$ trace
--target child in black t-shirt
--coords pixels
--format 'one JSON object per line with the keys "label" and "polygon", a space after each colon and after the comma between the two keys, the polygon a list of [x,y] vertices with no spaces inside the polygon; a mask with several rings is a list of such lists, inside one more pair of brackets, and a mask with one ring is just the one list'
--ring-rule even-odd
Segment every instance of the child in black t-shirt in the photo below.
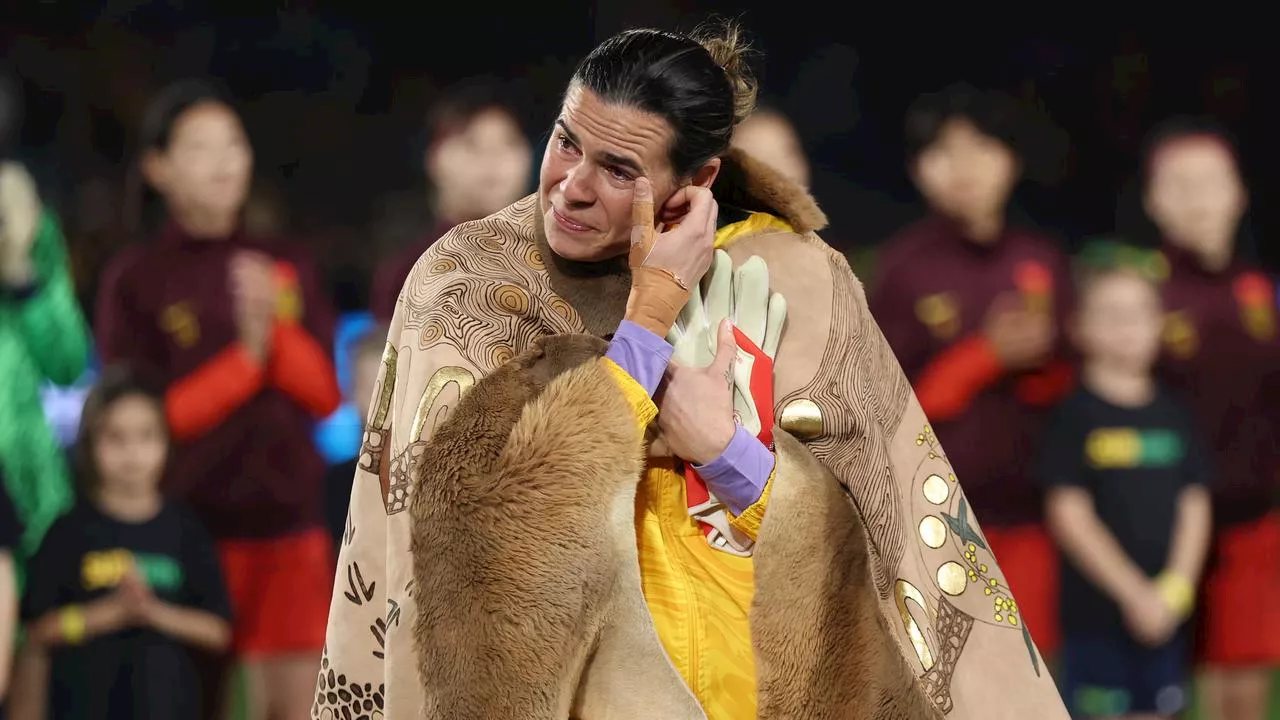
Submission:
{"label": "child in black t-shirt", "polygon": [[1185,707],[1190,655],[1185,622],[1190,615],[1210,536],[1209,471],[1188,410],[1155,383],[1151,371],[1160,349],[1162,310],[1155,283],[1135,270],[1113,267],[1089,271],[1080,290],[1075,339],[1083,355],[1082,387],[1060,407],[1045,437],[1039,475],[1047,487],[1047,519],[1064,559],[1060,585],[1064,695],[1075,717],[1174,717]]}
{"label": "child in black t-shirt", "polygon": [[212,542],[193,516],[162,499],[159,487],[169,444],[161,397],[122,370],[109,369],[89,395],[83,413],[77,450],[84,493],[78,505],[52,525],[31,565],[31,577],[22,609],[30,640],[46,651],[51,661],[48,716],[56,720],[111,719],[186,720],[199,716],[199,691],[187,647],[221,651],[229,642],[229,606]]}

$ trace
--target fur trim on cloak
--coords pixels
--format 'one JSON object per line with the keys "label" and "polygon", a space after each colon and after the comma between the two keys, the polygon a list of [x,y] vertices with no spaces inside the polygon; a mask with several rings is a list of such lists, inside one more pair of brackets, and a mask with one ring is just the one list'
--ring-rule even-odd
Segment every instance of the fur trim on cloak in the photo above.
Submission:
{"label": "fur trim on cloak", "polygon": [[[548,337],[479,382],[426,446],[415,482],[411,543],[418,614],[414,629],[422,681],[426,684],[426,718],[522,719],[541,720],[620,718],[702,719],[706,716],[665,655],[642,594],[634,533],[634,492],[644,462],[631,408],[597,358],[606,346],[591,336]],[[858,718],[893,720],[939,717],[919,688],[878,612],[863,523],[834,477],[798,442],[777,430],[779,470],[790,482],[776,484],[756,547],[757,589],[750,617],[758,661],[759,718]]]}
{"label": "fur trim on cloak", "polygon": [[721,169],[712,187],[713,193],[719,202],[744,210],[770,213],[786,221],[799,234],[819,231],[827,226],[828,220],[811,195],[779,172],[737,148],[732,148],[722,159]]}

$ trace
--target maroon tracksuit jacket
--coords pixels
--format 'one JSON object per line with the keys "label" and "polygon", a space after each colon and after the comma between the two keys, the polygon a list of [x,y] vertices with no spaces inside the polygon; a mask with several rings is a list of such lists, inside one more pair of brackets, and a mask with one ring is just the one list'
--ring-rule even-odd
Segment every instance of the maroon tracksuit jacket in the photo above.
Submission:
{"label": "maroon tracksuit jacket", "polygon": [[[279,536],[322,525],[324,463],[314,446],[311,433],[314,420],[332,412],[341,400],[328,350],[332,345],[332,309],[320,289],[309,253],[295,244],[259,242],[239,235],[223,240],[193,240],[172,224],[152,243],[123,250],[108,266],[98,299],[95,333],[103,364],[128,363],[166,383],[166,412],[175,440],[166,481],[166,491],[190,505],[217,538],[255,538]],[[275,257],[278,303],[268,360],[260,363],[239,343],[229,285],[229,263],[235,251],[254,249]]]}
{"label": "maroon tracksuit jacket", "polygon": [[[1067,258],[1051,240],[1012,228],[994,244],[982,245],[966,240],[951,223],[933,216],[901,230],[881,251],[880,272],[869,302],[883,332],[907,374],[982,523],[993,526],[1011,526],[1038,521],[1042,515],[1041,496],[1031,473],[1046,409],[1068,392],[1073,375],[1066,359],[1062,328],[1072,301]],[[1052,314],[1059,332],[1059,349],[1056,358],[1033,372],[1012,372],[1004,369],[982,332],[988,311],[998,296],[1017,293],[1034,308]]]}
{"label": "maroon tracksuit jacket", "polygon": [[1163,292],[1167,317],[1164,354],[1159,368],[1165,381],[1182,392],[1190,403],[1203,434],[1214,453],[1218,475],[1214,487],[1215,523],[1223,526],[1255,519],[1275,507],[1280,484],[1280,336],[1274,280],[1255,268],[1237,262],[1221,274],[1208,272],[1189,254],[1166,245],[1170,273]]}

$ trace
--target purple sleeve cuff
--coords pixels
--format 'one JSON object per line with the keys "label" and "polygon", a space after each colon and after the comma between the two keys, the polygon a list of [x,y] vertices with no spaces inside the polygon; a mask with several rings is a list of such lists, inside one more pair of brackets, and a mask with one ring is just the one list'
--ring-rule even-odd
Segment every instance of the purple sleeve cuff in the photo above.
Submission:
{"label": "purple sleeve cuff", "polygon": [[775,460],[773,453],[757,438],[753,436],[743,426],[738,426],[732,439],[721,456],[704,465],[695,467],[709,489],[735,516],[740,515],[751,505],[759,499],[773,471]]}
{"label": "purple sleeve cuff", "polygon": [[664,375],[673,352],[672,346],[663,339],[646,329],[627,320],[623,320],[614,335],[606,354],[609,359],[629,374],[652,397]]}

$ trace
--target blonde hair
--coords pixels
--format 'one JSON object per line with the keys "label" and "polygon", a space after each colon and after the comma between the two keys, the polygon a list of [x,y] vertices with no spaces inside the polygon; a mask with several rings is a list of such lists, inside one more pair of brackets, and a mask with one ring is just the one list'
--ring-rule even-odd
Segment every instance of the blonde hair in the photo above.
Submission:
{"label": "blonde hair", "polygon": [[756,109],[758,84],[748,60],[754,53],[739,24],[733,21],[726,20],[704,24],[689,35],[702,46],[725,72],[733,92],[735,125],[747,119]]}

